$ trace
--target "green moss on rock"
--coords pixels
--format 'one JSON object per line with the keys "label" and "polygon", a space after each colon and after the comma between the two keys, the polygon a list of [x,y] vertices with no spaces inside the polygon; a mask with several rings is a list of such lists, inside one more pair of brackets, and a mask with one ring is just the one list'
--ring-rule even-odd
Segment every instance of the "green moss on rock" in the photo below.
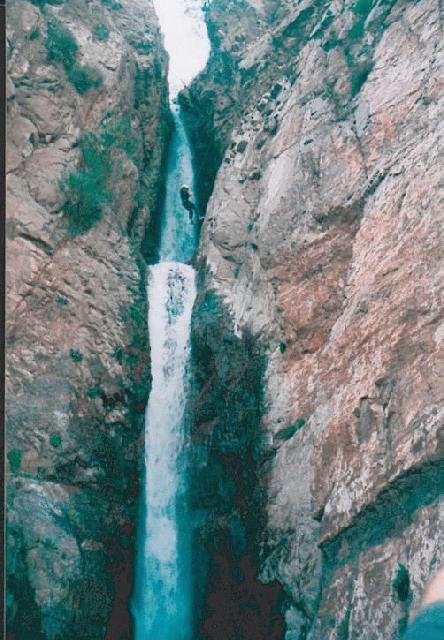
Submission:
{"label": "green moss on rock", "polygon": [[7,457],[9,464],[11,472],[15,474],[20,470],[22,459],[22,455],[21,451],[17,449],[13,449],[7,453]]}
{"label": "green moss on rock", "polygon": [[46,43],[45,41],[47,52],[47,62],[54,64],[60,64],[63,68],[67,77],[78,93],[82,95],[86,93],[91,89],[100,87],[102,83],[102,76],[98,70],[89,66],[80,66],[77,62],[77,57],[79,49],[78,43],[68,28],[56,20],[54,20],[48,23]]}
{"label": "green moss on rock", "polygon": [[306,422],[305,418],[299,418],[294,425],[290,425],[279,431],[278,436],[279,439],[286,441],[290,440],[299,430],[305,426]]}
{"label": "green moss on rock", "polygon": [[70,348],[69,353],[69,355],[72,361],[76,363],[80,363],[83,359],[83,354],[78,349],[74,349]]}
{"label": "green moss on rock", "polygon": [[50,446],[56,449],[61,447],[62,443],[62,439],[60,434],[51,434],[50,438],[49,439]]}

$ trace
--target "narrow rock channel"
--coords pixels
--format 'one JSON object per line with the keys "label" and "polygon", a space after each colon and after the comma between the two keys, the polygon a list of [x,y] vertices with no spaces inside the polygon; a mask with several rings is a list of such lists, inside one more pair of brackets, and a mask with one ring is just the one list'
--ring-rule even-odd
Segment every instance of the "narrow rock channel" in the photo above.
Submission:
{"label": "narrow rock channel", "polygon": [[195,297],[195,270],[188,264],[197,248],[199,220],[198,208],[192,197],[183,203],[180,192],[184,188],[192,189],[194,180],[190,146],[177,101],[178,91],[204,67],[208,53],[208,43],[199,0],[159,0],[156,6],[165,36],[165,45],[170,55],[169,80],[173,130],[168,153],[166,185],[160,236],[159,263],[150,267],[148,277],[148,323],[151,347],[152,386],[145,417],[145,462],[142,503],[139,516],[135,589],[132,602],[136,640],[192,640],[193,634],[191,559],[191,521],[187,506],[188,495],[187,438],[184,415],[186,398],[185,389],[190,352],[191,314]]}
{"label": "narrow rock channel", "polygon": [[444,564],[443,252],[442,164],[439,131],[443,118],[443,15],[439,0],[7,0],[6,513],[6,640],[402,640],[432,575]]}

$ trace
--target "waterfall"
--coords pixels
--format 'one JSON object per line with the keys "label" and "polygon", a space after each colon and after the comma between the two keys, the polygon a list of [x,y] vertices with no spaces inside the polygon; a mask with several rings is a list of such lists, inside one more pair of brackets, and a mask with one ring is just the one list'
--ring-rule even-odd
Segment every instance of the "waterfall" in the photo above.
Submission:
{"label": "waterfall", "polygon": [[169,79],[174,130],[168,153],[166,192],[162,216],[159,263],[149,268],[148,278],[149,326],[152,372],[152,387],[145,416],[145,462],[142,505],[139,518],[135,586],[131,604],[135,627],[135,640],[192,640],[191,557],[191,525],[187,514],[186,497],[187,472],[186,457],[186,436],[184,429],[185,388],[190,345],[191,314],[195,296],[195,273],[188,263],[197,246],[197,213],[192,221],[182,204],[179,191],[182,184],[193,185],[193,174],[191,152],[180,111],[175,99],[179,90],[193,78],[205,65],[210,50],[201,9],[202,0],[154,0],[170,58]]}

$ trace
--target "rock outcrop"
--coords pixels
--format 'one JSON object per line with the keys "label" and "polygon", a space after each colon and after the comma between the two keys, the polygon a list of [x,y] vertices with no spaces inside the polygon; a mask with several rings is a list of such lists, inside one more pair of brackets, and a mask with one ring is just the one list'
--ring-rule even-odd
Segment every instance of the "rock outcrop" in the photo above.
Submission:
{"label": "rock outcrop", "polygon": [[31,0],[10,0],[7,10],[8,21],[7,263],[7,486],[8,508],[7,559],[7,633],[10,640],[131,638],[131,625],[127,607],[132,584],[132,566],[144,409],[150,383],[143,259],[153,256],[154,211],[160,188],[164,150],[169,128],[165,56],[151,0]]}
{"label": "rock outcrop", "polygon": [[[209,196],[217,173],[203,228],[199,255],[200,283],[193,324],[194,381],[191,406],[195,459],[194,506],[202,518],[195,543],[207,561],[207,590],[202,596],[203,638],[285,638],[289,640],[387,640],[399,637],[428,577],[444,560],[442,539],[444,474],[443,456],[442,353],[444,330],[442,307],[442,203],[440,199],[439,126],[442,116],[442,17],[436,0],[338,1],[213,0],[207,12],[213,52],[207,69],[181,98],[196,126],[191,130],[198,153],[205,149],[214,161],[200,164],[203,201]],[[223,585],[238,598],[223,600]],[[285,611],[285,633],[278,612]],[[247,624],[239,635],[239,619]]]}

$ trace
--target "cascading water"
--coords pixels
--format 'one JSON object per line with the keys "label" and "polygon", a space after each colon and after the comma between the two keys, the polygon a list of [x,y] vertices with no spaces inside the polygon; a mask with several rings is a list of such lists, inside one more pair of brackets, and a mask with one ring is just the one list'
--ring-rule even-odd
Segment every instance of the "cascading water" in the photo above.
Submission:
{"label": "cascading water", "polygon": [[169,80],[174,129],[168,155],[166,194],[163,211],[159,263],[150,267],[148,280],[149,326],[153,383],[146,413],[145,434],[145,470],[144,499],[139,522],[135,588],[131,604],[135,625],[135,640],[192,640],[191,591],[191,531],[186,506],[186,468],[184,418],[186,371],[188,359],[192,307],[195,299],[195,272],[187,263],[195,251],[197,239],[196,219],[192,222],[182,204],[179,192],[182,184],[193,185],[191,150],[176,100],[177,94],[205,65],[210,50],[202,12],[203,0],[154,0],[170,59]]}

